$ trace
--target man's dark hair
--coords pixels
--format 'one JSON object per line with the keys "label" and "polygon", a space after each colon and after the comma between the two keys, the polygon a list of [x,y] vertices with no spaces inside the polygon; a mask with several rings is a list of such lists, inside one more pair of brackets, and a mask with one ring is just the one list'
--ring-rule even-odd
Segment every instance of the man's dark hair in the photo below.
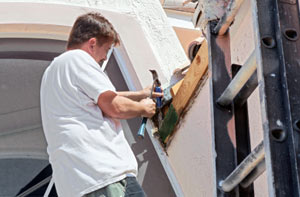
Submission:
{"label": "man's dark hair", "polygon": [[100,46],[105,43],[109,41],[112,41],[114,45],[118,45],[120,42],[118,33],[115,30],[110,22],[99,13],[92,12],[79,16],[75,22],[70,33],[67,45],[67,48],[70,48],[75,47],[87,41],[91,38],[95,37],[97,40],[97,42]]}

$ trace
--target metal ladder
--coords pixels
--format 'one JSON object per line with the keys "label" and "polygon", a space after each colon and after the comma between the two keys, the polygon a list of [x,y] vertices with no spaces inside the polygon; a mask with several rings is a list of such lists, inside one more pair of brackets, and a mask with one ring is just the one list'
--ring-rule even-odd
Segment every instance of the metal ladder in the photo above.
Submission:
{"label": "metal ladder", "polygon": [[[254,196],[253,181],[266,170],[267,174],[269,196],[283,196],[292,197],[300,196],[299,174],[300,164],[299,140],[300,124],[300,39],[299,0],[252,0],[254,26],[256,50],[252,53],[244,66],[231,65],[230,61],[230,36],[228,31],[224,31],[225,22],[229,20],[226,15],[218,21],[210,21],[207,27],[207,35],[210,61],[209,68],[211,73],[210,82],[211,97],[212,133],[214,153],[214,166],[215,196]],[[251,153],[247,103],[247,99],[259,84],[260,94],[260,104],[264,135],[263,140]],[[221,36],[220,29],[226,33]]]}

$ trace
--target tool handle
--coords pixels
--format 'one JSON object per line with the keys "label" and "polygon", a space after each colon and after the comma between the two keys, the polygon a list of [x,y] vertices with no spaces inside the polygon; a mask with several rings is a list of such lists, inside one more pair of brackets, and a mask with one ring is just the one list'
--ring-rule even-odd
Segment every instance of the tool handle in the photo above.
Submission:
{"label": "tool handle", "polygon": [[[137,135],[140,139],[144,139],[145,128],[147,120],[147,119],[145,116],[142,120],[142,123],[138,131]],[[162,92],[161,88],[159,87],[154,87],[154,83],[153,82],[152,90],[150,94],[150,98],[152,98],[152,91],[154,90],[156,92]],[[160,108],[161,106],[161,98],[156,98],[156,107]]]}
{"label": "tool handle", "polygon": [[[162,97],[157,97],[156,100],[156,106],[157,108],[161,108],[162,106]],[[160,92],[161,94],[162,90],[161,87],[155,87],[154,91],[156,92]]]}
{"label": "tool handle", "polygon": [[145,117],[143,117],[141,126],[140,127],[138,131],[137,135],[140,139],[144,139],[145,128],[147,120],[147,118]]}

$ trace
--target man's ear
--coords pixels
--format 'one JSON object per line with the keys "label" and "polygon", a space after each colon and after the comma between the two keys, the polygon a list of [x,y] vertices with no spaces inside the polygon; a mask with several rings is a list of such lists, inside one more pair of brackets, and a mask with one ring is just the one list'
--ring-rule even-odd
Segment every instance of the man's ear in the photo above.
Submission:
{"label": "man's ear", "polygon": [[92,37],[94,38],[91,38],[88,40],[89,48],[92,49],[96,46],[97,42],[96,38]]}

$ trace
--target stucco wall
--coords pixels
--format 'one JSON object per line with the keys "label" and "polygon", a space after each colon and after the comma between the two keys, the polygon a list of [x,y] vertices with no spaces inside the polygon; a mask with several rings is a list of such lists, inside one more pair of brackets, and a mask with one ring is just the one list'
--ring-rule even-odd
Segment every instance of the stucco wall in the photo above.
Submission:
{"label": "stucco wall", "polygon": [[173,27],[177,35],[184,50],[188,56],[189,48],[192,42],[196,42],[201,39],[202,39],[202,34],[199,30],[195,29],[189,29],[177,27]]}
{"label": "stucco wall", "polygon": [[209,83],[207,80],[204,86],[194,102],[191,109],[187,113],[181,123],[180,129],[176,133],[167,151],[169,156],[170,163],[179,182],[183,191],[185,197],[206,197],[213,196],[212,161],[211,127],[210,122],[211,123],[209,101]]}
{"label": "stucco wall", "polygon": [[[163,76],[168,80],[164,81],[167,82],[171,75],[173,70],[178,67],[189,63],[174,31],[170,25],[159,1],[139,0],[60,0],[13,0],[9,1],[5,0],[0,0],[0,3],[8,2],[12,3],[16,2],[39,3],[44,3],[44,6],[51,8],[51,4],[56,4],[72,6],[81,6],[82,13],[88,11],[83,7],[97,9],[108,12],[113,12],[131,17],[139,23],[145,37],[145,40],[152,50],[152,52],[157,62],[150,62],[150,64],[159,64],[157,65],[150,65],[148,66],[160,67]],[[49,13],[49,17],[55,18],[59,18],[60,24],[64,25],[67,21],[69,25],[73,23],[74,17],[69,18],[71,13],[67,12],[62,12],[62,14],[59,9],[54,12]],[[36,11],[32,12],[28,11],[28,17],[35,15],[35,19],[32,23],[37,23],[46,18],[43,12]],[[20,13],[27,12],[23,8],[22,12],[13,12],[13,15],[7,11],[4,10],[1,14],[5,18],[11,15],[11,23],[15,19],[19,17]],[[137,38],[131,42],[139,42],[143,43],[144,41]],[[124,20],[121,27],[126,29],[127,24]],[[23,20],[31,20],[28,18],[22,16]],[[115,22],[114,17],[108,17],[108,18]],[[122,20],[122,16],[117,18]],[[118,26],[119,30],[120,26]]]}
{"label": "stucco wall", "polygon": [[[181,124],[168,148],[169,160],[175,174],[182,188],[184,195],[189,197],[208,196],[213,196],[213,177],[212,154],[210,100],[208,80],[194,102],[192,106],[183,119]],[[240,10],[233,25],[230,30],[231,40],[231,63],[243,65],[249,56],[255,48],[252,17],[251,1],[245,1]],[[252,150],[263,138],[258,90],[258,87],[248,100],[251,146]],[[266,172],[254,182],[255,196],[261,197],[268,196],[266,174]]]}

